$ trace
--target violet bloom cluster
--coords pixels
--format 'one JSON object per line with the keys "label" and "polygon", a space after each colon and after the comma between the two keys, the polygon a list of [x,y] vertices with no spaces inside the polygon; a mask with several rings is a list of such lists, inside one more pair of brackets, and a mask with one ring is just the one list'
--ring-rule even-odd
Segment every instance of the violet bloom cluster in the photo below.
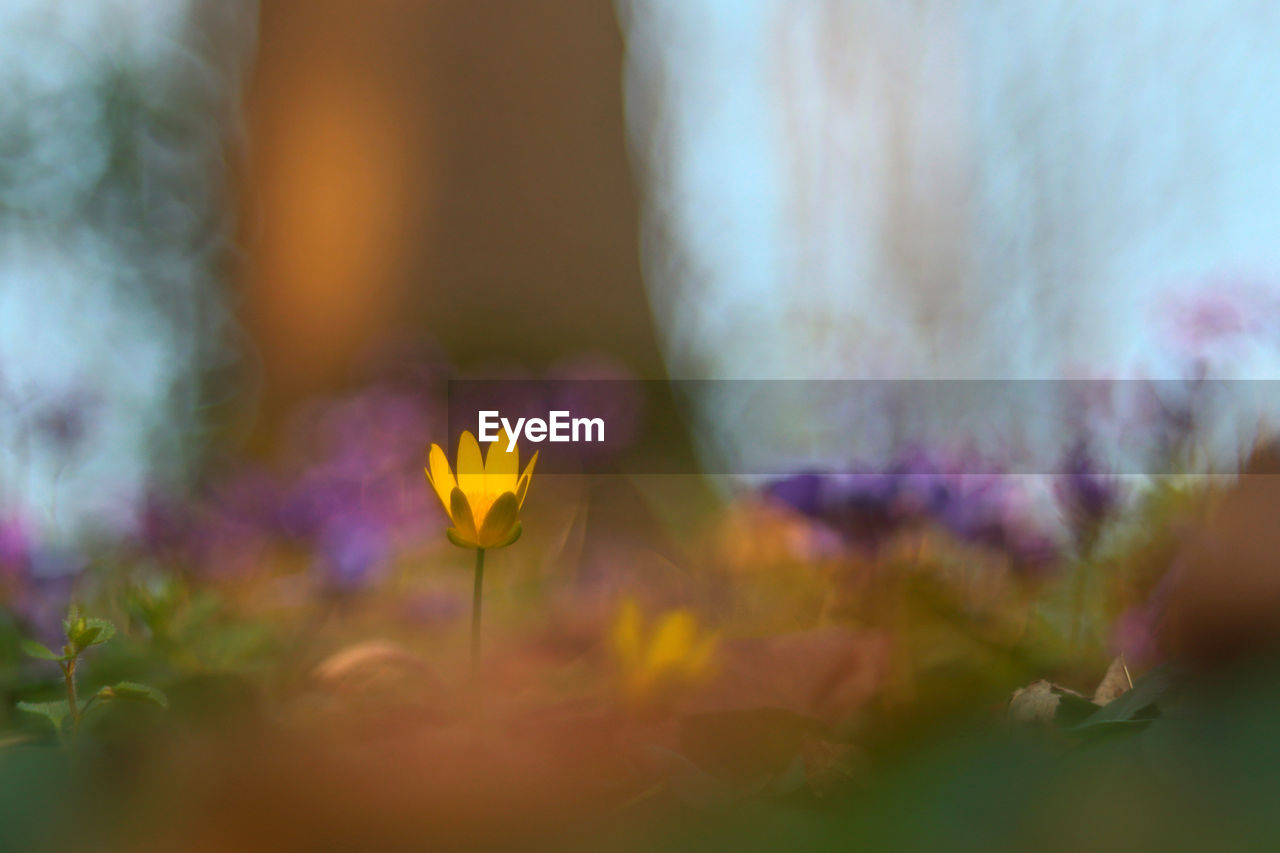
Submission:
{"label": "violet bloom cluster", "polygon": [[922,451],[911,451],[879,470],[866,468],[840,473],[804,473],[773,482],[765,488],[770,497],[838,532],[849,544],[873,551],[898,532],[924,525],[937,525],[961,540],[1003,551],[1021,570],[1036,571],[1051,565],[1058,555],[1058,544],[1031,521],[1021,479],[996,473],[970,473],[977,468],[958,458],[952,459]]}
{"label": "violet bloom cluster", "polygon": [[302,475],[291,486],[280,508],[280,521],[288,534],[314,543],[314,567],[325,584],[339,590],[349,590],[373,582],[385,571],[395,552],[421,533],[422,519],[431,512],[430,491],[422,487],[423,436],[435,434],[441,429],[436,407],[427,396],[412,389],[378,387],[319,408],[303,427],[300,444],[313,453]]}
{"label": "violet bloom cluster", "polygon": [[1086,444],[1082,442],[1073,446],[1067,454],[1054,483],[1054,497],[1079,547],[1086,548],[1090,546],[1102,525],[1118,510],[1123,498],[1122,484],[1118,479],[1103,472],[1089,452]]}
{"label": "violet bloom cluster", "polygon": [[434,434],[439,428],[436,408],[426,395],[411,388],[375,387],[317,408],[300,426],[300,445],[311,450],[301,476],[287,488],[279,508],[278,522],[288,536],[312,543],[313,566],[322,584],[339,592],[360,588],[381,578],[397,550],[420,531],[421,521],[431,511],[429,490],[422,488],[422,435]]}
{"label": "violet bloom cluster", "polygon": [[267,569],[274,549],[281,544],[311,553],[311,568],[322,588],[336,592],[353,591],[378,581],[398,551],[422,533],[422,519],[432,512],[430,491],[422,486],[423,436],[440,432],[439,407],[427,393],[414,387],[384,384],[335,400],[315,404],[298,419],[288,438],[292,456],[284,474],[245,464],[221,473],[194,500],[154,500],[145,515],[142,547],[168,561],[210,577],[237,577]]}

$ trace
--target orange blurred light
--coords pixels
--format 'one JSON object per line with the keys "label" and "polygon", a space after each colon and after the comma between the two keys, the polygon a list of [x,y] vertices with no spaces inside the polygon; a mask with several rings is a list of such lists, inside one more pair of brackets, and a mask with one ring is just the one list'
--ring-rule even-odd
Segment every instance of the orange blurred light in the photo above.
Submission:
{"label": "orange blurred light", "polygon": [[350,81],[308,79],[289,89],[289,97],[273,97],[264,112],[271,142],[257,166],[264,224],[251,293],[269,375],[285,392],[310,390],[341,373],[349,360],[382,334],[395,315],[398,285],[395,272],[404,251],[400,223],[405,221],[405,175],[410,167],[394,107],[375,87]]}

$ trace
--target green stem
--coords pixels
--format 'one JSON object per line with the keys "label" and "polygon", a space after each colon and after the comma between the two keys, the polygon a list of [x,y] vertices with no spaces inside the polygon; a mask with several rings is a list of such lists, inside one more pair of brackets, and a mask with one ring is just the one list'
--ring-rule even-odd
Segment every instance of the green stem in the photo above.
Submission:
{"label": "green stem", "polygon": [[484,560],[485,550],[477,547],[474,580],[472,622],[471,666],[473,674],[478,673],[481,643],[482,588],[483,584]]}
{"label": "green stem", "polygon": [[76,658],[62,664],[69,707],[69,715],[71,719],[73,736],[78,731],[80,716],[75,680]]}

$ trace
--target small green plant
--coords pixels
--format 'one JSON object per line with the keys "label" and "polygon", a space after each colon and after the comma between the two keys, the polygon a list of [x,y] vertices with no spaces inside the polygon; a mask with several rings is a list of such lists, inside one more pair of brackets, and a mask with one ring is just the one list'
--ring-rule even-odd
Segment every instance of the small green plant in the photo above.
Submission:
{"label": "small green plant", "polygon": [[23,652],[33,658],[56,662],[63,674],[67,699],[45,702],[18,702],[18,709],[47,718],[61,739],[74,738],[86,716],[92,711],[114,701],[133,701],[148,702],[167,709],[168,703],[164,693],[157,689],[146,685],[125,681],[100,688],[81,704],[77,694],[76,674],[83,655],[89,648],[107,643],[116,633],[115,626],[109,620],[85,617],[77,606],[72,607],[63,623],[67,642],[59,653],[34,640],[25,640],[20,644]]}

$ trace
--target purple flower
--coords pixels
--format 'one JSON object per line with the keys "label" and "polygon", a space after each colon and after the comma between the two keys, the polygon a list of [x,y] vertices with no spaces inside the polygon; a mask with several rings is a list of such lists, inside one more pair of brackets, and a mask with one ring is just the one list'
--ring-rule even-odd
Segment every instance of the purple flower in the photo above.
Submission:
{"label": "purple flower", "polygon": [[1092,540],[1101,525],[1115,512],[1122,498],[1121,485],[1115,478],[1103,474],[1097,467],[1084,442],[1078,442],[1069,451],[1058,475],[1055,479],[1053,488],[1055,500],[1077,539],[1082,545]]}
{"label": "purple flower", "polygon": [[375,519],[357,514],[334,518],[320,531],[316,545],[316,567],[327,588],[340,592],[347,592],[367,585],[377,579],[385,569],[391,556],[391,543],[384,527]]}
{"label": "purple flower", "polygon": [[874,550],[886,539],[911,525],[938,524],[959,539],[1004,551],[1021,567],[1040,567],[1054,560],[1058,550],[1052,538],[1032,525],[1025,495],[1019,490],[1019,480],[996,473],[971,473],[975,470],[989,471],[990,466],[976,466],[964,458],[951,459],[916,450],[905,454],[882,470],[835,474],[805,473],[774,482],[765,488],[770,497],[840,533],[849,544]]}
{"label": "purple flower", "polygon": [[907,518],[897,500],[899,483],[893,474],[834,474],[806,473],[774,482],[765,489],[770,497],[835,530],[848,542],[873,548],[901,527]]}
{"label": "purple flower", "polygon": [[436,406],[423,394],[410,388],[380,387],[314,408],[295,426],[295,445],[303,449],[306,471],[290,489],[281,511],[285,529],[296,537],[316,537],[334,519],[355,512],[376,521],[394,536],[406,535],[416,529],[431,510],[432,493],[425,487],[423,469],[426,438],[441,431]]}
{"label": "purple flower", "polygon": [[413,387],[383,385],[334,401],[315,405],[294,425],[293,445],[301,450],[298,462],[305,466],[304,472],[285,492],[278,512],[282,531],[292,538],[312,545],[314,570],[323,586],[332,591],[349,591],[377,581],[391,561],[395,548],[422,531],[422,519],[431,513],[433,496],[423,475],[425,438],[439,431],[438,409],[428,396]]}

